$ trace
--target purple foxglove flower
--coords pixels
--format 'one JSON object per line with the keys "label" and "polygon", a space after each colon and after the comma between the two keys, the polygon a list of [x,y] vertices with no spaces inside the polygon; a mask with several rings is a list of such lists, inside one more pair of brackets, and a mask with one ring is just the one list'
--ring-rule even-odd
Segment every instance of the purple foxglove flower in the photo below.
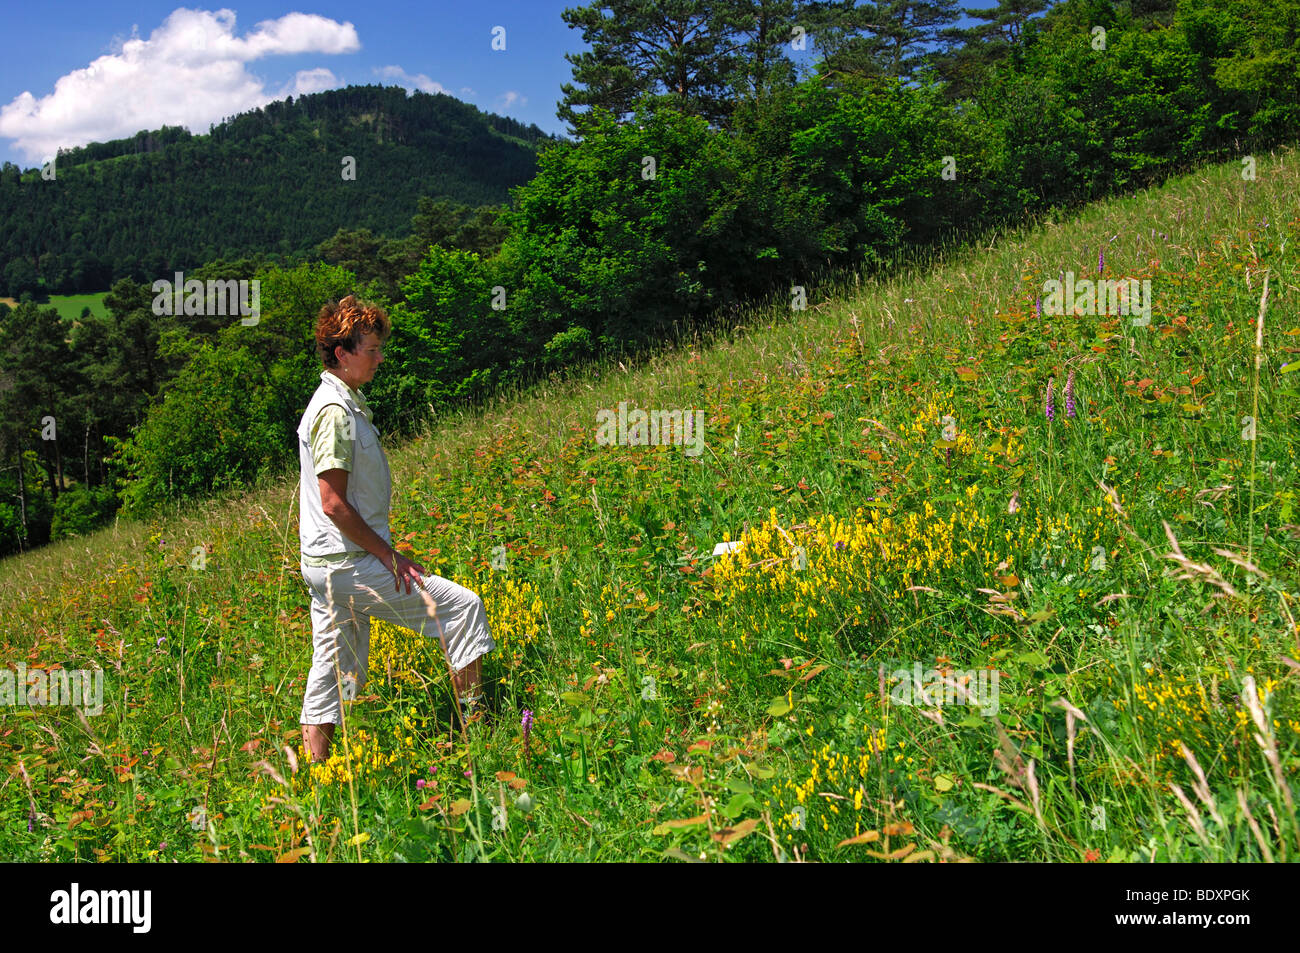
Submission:
{"label": "purple foxglove flower", "polygon": [[1105,263],[1104,252],[1104,246],[1101,246],[1099,253],[1099,257],[1098,274],[1101,274],[1103,272]]}

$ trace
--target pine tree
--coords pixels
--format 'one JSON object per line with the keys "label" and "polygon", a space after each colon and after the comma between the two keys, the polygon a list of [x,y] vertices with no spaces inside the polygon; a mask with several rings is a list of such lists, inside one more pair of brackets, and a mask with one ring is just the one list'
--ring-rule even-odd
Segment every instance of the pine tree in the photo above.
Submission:
{"label": "pine tree", "polygon": [[714,126],[727,127],[737,101],[792,77],[793,66],[781,51],[790,40],[801,10],[810,5],[804,0],[691,0],[612,0],[565,10],[562,15],[571,28],[582,30],[582,37],[592,50],[565,56],[573,65],[573,82],[564,84],[556,113],[581,137],[589,124],[588,113],[578,111],[580,107],[607,109],[619,122],[634,112],[637,101],[646,98],[662,101],[687,114],[701,116]]}
{"label": "pine tree", "polygon": [[945,33],[952,46],[936,63],[941,76],[948,83],[949,98],[963,98],[974,94],[993,65],[1009,57],[1019,55],[1030,18],[1047,10],[1052,0],[1000,0],[997,7],[966,11],[967,15],[983,22],[967,28],[951,28]]}
{"label": "pine tree", "polygon": [[873,0],[860,4],[850,0],[812,4],[811,12],[816,22],[816,40],[825,57],[821,71],[827,75],[841,74],[872,79],[896,78],[906,82],[914,79],[948,41],[949,29],[962,15],[956,0]]}

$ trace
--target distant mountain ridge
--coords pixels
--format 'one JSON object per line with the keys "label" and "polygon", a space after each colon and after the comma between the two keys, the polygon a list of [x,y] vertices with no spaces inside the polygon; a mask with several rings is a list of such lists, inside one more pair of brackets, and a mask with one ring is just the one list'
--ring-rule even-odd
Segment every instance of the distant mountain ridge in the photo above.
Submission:
{"label": "distant mountain ridge", "polygon": [[341,228],[368,228],[381,235],[405,234],[422,195],[473,206],[506,204],[510,188],[530,180],[536,169],[536,153],[555,139],[536,126],[485,113],[446,94],[407,93],[399,87],[355,86],[279,101],[227,119],[202,136],[174,126],[61,152],[56,161],[54,181],[43,180],[39,168],[23,173],[9,162],[0,171],[0,293],[17,295],[40,286],[55,294],[101,289],[123,276],[143,281],[210,261],[263,254],[303,255]]}

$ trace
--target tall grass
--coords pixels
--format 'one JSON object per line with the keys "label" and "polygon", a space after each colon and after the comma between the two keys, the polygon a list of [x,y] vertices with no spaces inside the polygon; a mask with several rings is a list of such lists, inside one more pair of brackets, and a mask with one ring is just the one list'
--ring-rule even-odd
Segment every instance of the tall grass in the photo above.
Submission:
{"label": "tall grass", "polygon": [[[496,720],[459,726],[437,648],[393,627],[375,625],[368,694],[349,705],[332,764],[307,769],[295,725],[311,649],[306,593],[298,569],[295,476],[3,562],[0,601],[9,664],[104,667],[108,689],[101,716],[54,708],[4,709],[0,740],[11,772],[0,796],[0,851],[13,859],[469,859],[1292,860],[1300,846],[1293,801],[1300,709],[1297,701],[1295,404],[1297,161],[1288,151],[1260,160],[1257,181],[1243,182],[1236,162],[964,247],[948,246],[888,277],[809,281],[806,311],[781,298],[747,310],[735,324],[635,361],[612,359],[430,423],[426,435],[392,452],[394,533],[424,566],[482,592],[500,647],[488,663]],[[1036,314],[1043,281],[1065,271],[1096,278],[1103,248],[1106,277],[1150,277],[1155,301],[1151,326],[1134,328],[1127,317]],[[597,446],[596,412],[619,405],[705,411],[707,448]],[[900,702],[900,673],[917,663],[967,698],[962,673],[998,673],[996,706]],[[1055,420],[1043,416],[1048,376],[1055,378]],[[1064,384],[1073,369],[1076,415],[1067,417]],[[536,713],[526,756],[518,715]],[[741,541],[734,554],[711,556],[722,540]]]}

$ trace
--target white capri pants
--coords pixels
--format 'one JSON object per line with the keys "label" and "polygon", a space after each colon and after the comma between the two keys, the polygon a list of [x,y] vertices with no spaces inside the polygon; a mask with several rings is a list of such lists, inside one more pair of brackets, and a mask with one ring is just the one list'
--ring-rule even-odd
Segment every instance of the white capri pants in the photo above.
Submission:
{"label": "white capri pants", "polygon": [[300,566],[310,592],[313,635],[313,658],[306,685],[300,725],[341,724],[340,679],[342,675],[345,697],[353,697],[367,682],[371,616],[437,639],[452,670],[458,672],[495,648],[482,599],[470,589],[431,573],[423,576],[423,593],[413,584],[408,595],[405,582],[395,591],[393,575],[376,556],[368,553],[327,567]]}

